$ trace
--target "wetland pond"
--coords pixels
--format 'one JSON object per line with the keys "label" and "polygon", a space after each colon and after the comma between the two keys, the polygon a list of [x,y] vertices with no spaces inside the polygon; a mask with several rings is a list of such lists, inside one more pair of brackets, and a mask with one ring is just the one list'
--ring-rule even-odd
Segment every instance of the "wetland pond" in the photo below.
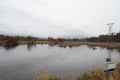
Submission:
{"label": "wetland pond", "polygon": [[115,49],[111,50],[105,48],[97,47],[94,48],[84,45],[77,47],[71,47],[73,48],[68,47],[64,48],[62,47],[45,45],[39,45],[40,44],[31,46],[24,45],[20,45],[16,47],[9,49],[11,48],[7,48],[0,46],[0,76],[4,74],[4,76],[11,78],[13,78],[16,80],[31,80],[36,73],[36,72],[40,72],[40,73],[44,72],[49,73],[55,76],[64,77],[69,77],[69,78],[77,76],[82,74],[85,72],[94,70],[105,65],[106,58],[108,57],[110,51],[112,62],[116,63],[120,63],[120,50]]}

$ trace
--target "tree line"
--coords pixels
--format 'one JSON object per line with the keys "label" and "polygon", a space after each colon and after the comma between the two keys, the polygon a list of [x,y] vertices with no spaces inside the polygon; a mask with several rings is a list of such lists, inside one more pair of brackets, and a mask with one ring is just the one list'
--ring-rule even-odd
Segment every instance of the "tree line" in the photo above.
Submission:
{"label": "tree line", "polygon": [[43,38],[28,36],[14,36],[2,35],[1,33],[0,37],[0,40],[3,40],[7,37],[12,38],[19,41],[30,41],[31,40],[36,41],[41,40],[46,41],[44,40],[53,41],[57,40],[62,41],[84,41],[97,42],[120,42],[120,32],[118,32],[118,33],[110,35],[101,35],[97,37],[93,37],[81,39],[76,38],[70,39],[64,38],[60,38],[54,39],[53,37]]}
{"label": "tree line", "polygon": [[98,37],[94,37],[84,39],[87,41],[96,42],[120,42],[120,32],[117,32],[119,33],[108,35],[101,35]]}

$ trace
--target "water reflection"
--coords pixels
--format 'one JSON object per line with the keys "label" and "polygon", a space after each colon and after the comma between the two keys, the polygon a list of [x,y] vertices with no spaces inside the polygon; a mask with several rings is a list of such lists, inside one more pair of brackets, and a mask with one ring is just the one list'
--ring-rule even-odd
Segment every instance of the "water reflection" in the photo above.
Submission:
{"label": "water reflection", "polygon": [[[52,44],[48,44],[49,48],[55,47],[66,48],[73,48],[83,46],[83,45],[76,46],[68,45],[70,46],[58,45]],[[36,47],[37,44],[26,44],[27,46],[27,48],[29,51]],[[1,45],[3,48],[7,50],[14,49],[18,46],[20,45],[12,46],[3,46]],[[109,51],[116,50],[120,53],[120,49],[107,48],[103,47],[99,47],[99,48],[104,49],[111,50]],[[88,47],[93,50],[96,50],[98,46],[85,45]],[[39,44],[42,45],[44,44]]]}
{"label": "water reflection", "polygon": [[120,49],[117,49],[117,50],[119,54],[119,58],[120,56]]}
{"label": "water reflection", "polygon": [[47,44],[51,47],[57,47],[55,46],[62,48],[67,48],[67,47],[71,48],[83,46],[81,45],[75,45],[77,46],[73,45],[69,45],[59,44]]}
{"label": "water reflection", "polygon": [[37,46],[35,45],[37,44],[27,44],[27,49],[30,51]]}
{"label": "water reflection", "polygon": [[118,49],[117,50],[120,54],[120,49]]}
{"label": "water reflection", "polygon": [[[16,48],[11,49],[13,50],[8,51],[2,48],[0,48],[0,54],[3,56],[0,56],[0,69],[5,70],[9,73],[6,75],[15,78],[17,79],[15,80],[28,80],[28,76],[29,78],[33,72],[34,74],[34,71],[38,70],[52,73],[53,75],[62,76],[72,76],[81,74],[87,71],[90,71],[96,69],[97,67],[104,66],[106,58],[108,55],[108,51],[109,49],[104,48],[100,47],[92,47],[81,45],[83,46],[69,47],[70,46],[65,47],[61,47],[56,45],[57,46],[41,45],[21,45]],[[111,57],[113,62],[118,63],[118,60],[120,60],[119,51],[115,49],[113,50],[109,50],[111,51]],[[6,54],[5,53],[10,55],[3,55],[1,54]],[[13,54],[10,54],[11,53]]]}
{"label": "water reflection", "polygon": [[17,45],[15,46],[2,46],[5,50],[9,50],[14,49],[18,46]]}

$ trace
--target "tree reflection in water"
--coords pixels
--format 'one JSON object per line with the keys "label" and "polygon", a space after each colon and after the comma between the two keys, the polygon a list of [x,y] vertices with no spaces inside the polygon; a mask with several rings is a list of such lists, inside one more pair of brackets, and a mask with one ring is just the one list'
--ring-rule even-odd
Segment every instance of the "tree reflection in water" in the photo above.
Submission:
{"label": "tree reflection in water", "polygon": [[15,46],[2,46],[5,50],[9,50],[14,49],[18,46],[17,45]]}
{"label": "tree reflection in water", "polygon": [[36,44],[27,44],[27,48],[29,51],[32,50],[33,47],[36,47]]}

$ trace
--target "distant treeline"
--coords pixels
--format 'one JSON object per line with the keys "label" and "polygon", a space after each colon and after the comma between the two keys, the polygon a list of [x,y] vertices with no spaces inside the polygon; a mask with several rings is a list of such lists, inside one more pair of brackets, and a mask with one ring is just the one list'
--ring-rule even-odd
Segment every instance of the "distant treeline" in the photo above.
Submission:
{"label": "distant treeline", "polygon": [[84,41],[97,42],[120,42],[120,32],[117,32],[119,33],[108,35],[101,35],[98,37],[93,37],[81,39],[76,38],[70,39],[64,38],[60,38],[54,39],[53,37],[43,38],[28,36],[24,37],[26,36],[12,36],[4,35],[0,35],[0,40],[4,40],[4,38],[9,37],[19,41],[30,41],[31,40],[36,41],[40,40],[45,41],[45,40],[54,41],[56,40],[61,41]]}
{"label": "distant treeline", "polygon": [[45,38],[41,38],[30,36],[14,36],[2,35],[1,33],[0,38],[0,40],[2,40],[7,37],[9,37],[19,41],[23,41],[34,40],[34,41],[39,40],[47,40]]}
{"label": "distant treeline", "polygon": [[87,38],[85,40],[93,42],[120,42],[120,32],[117,32],[119,33],[108,35],[100,35],[99,37],[95,37]]}

